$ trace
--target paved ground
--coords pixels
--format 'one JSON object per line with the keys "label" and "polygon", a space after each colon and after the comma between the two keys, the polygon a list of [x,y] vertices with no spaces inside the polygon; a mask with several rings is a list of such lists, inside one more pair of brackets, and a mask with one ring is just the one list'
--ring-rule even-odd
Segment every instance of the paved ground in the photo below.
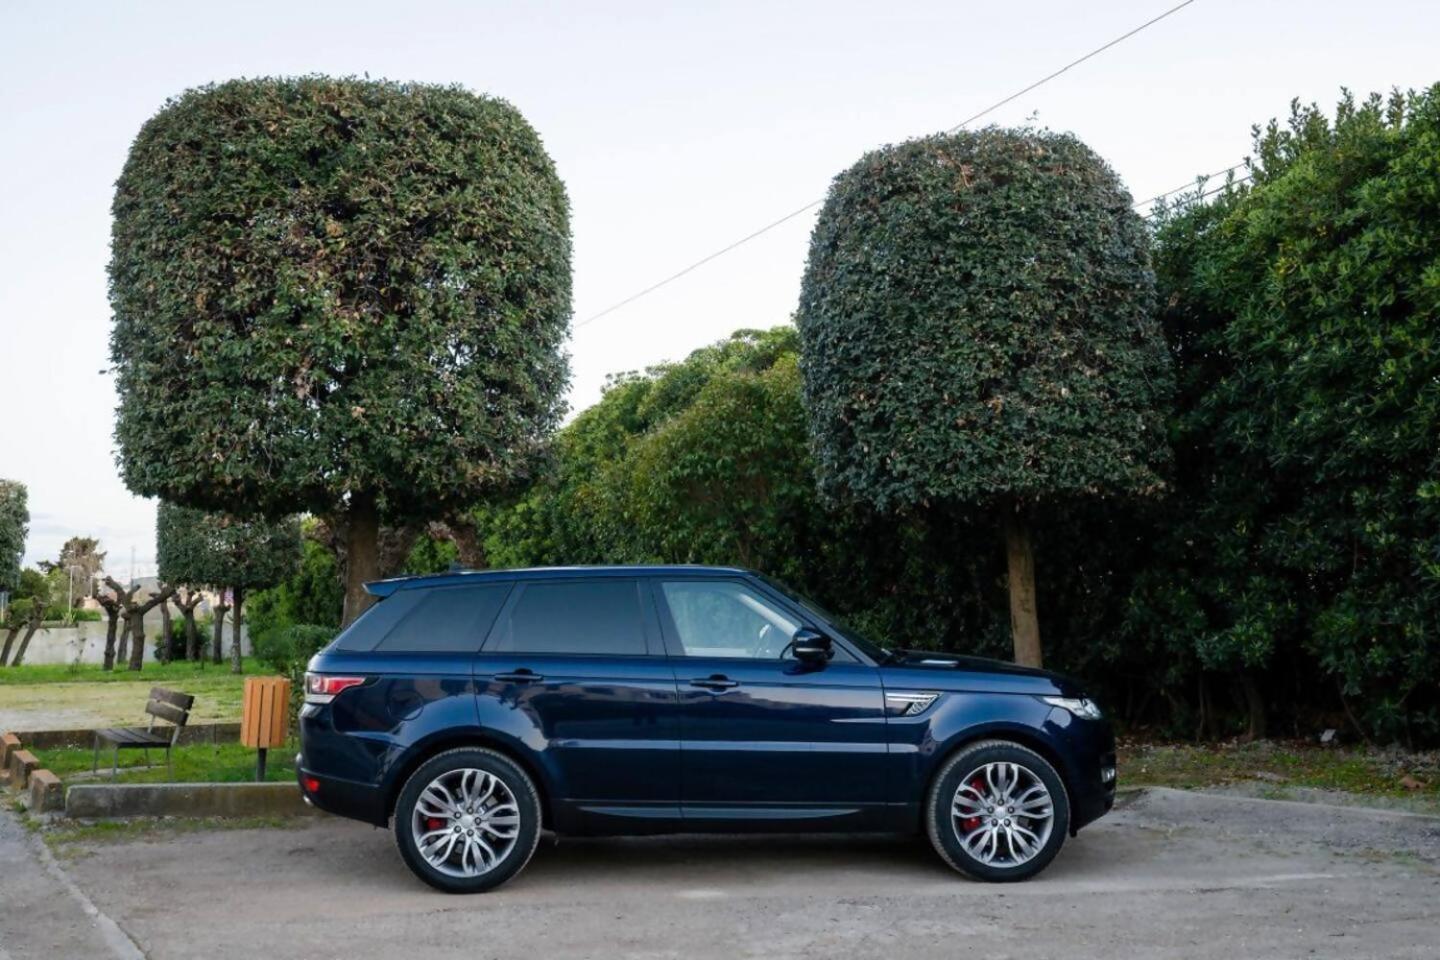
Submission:
{"label": "paved ground", "polygon": [[[89,847],[63,862],[75,885],[150,958],[449,958],[570,957],[707,958],[1044,957],[1246,958],[1255,957],[1433,958],[1440,954],[1440,818],[1152,789],[1070,842],[1047,873],[1026,885],[990,886],[957,879],[918,841],[840,838],[681,838],[543,843],[530,867],[513,883],[488,896],[456,897],[430,892],[405,872],[388,833],[327,818],[290,829],[219,831]],[[13,958],[112,955],[49,950],[4,899],[0,936]]]}

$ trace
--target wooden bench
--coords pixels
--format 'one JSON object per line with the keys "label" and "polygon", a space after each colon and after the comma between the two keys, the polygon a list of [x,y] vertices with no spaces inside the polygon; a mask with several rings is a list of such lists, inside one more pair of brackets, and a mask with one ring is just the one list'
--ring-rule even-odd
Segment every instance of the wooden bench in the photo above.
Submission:
{"label": "wooden bench", "polygon": [[[165,750],[167,770],[172,777],[171,751],[188,720],[190,709],[194,701],[194,696],[159,687],[152,687],[145,709],[151,720],[146,728],[108,728],[95,730],[95,748],[92,772],[97,772],[102,742],[113,745],[112,779],[118,774],[118,752],[123,749],[145,749],[146,768],[150,766],[148,751],[153,748]],[[170,723],[169,729],[156,729],[157,719]]]}

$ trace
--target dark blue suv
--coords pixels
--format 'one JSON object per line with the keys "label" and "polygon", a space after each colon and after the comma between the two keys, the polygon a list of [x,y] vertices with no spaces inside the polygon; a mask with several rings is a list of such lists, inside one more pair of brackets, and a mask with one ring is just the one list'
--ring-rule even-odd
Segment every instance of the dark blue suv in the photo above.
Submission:
{"label": "dark blue suv", "polygon": [[1054,858],[1066,837],[1112,808],[1115,788],[1114,739],[1109,725],[1077,684],[1057,675],[993,661],[880,647],[783,585],[744,569],[681,566],[569,568],[470,572],[392,580],[369,585],[378,602],[309,663],[297,774],[307,800],[324,810],[382,826],[392,821],[401,856],[425,882],[450,892],[486,891],[516,874],[532,856],[542,829],[574,835],[742,831],[925,831],[945,862],[971,877],[1002,882],[1032,877]]}

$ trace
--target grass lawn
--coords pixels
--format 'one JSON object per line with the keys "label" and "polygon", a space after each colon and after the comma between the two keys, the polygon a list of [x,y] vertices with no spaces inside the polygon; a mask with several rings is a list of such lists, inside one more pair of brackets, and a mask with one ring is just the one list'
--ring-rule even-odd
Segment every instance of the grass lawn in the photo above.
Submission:
{"label": "grass lawn", "polygon": [[1284,797],[1288,788],[1314,789],[1413,801],[1423,806],[1440,807],[1440,753],[1414,753],[1362,747],[1326,747],[1302,741],[1231,742],[1211,745],[1169,744],[1122,740],[1119,750],[1120,781],[1125,786],[1151,785],[1183,788],[1260,787],[1259,793]]}
{"label": "grass lawn", "polygon": [[141,672],[120,669],[106,673],[97,666],[23,665],[18,668],[0,668],[0,730],[84,729],[105,726],[136,726],[148,721],[144,709],[151,686],[162,685],[197,697],[190,716],[192,723],[239,720],[245,676],[270,673],[262,665],[248,657],[245,663],[246,674],[231,674],[228,663],[220,666],[178,662],[167,665],[147,664]]}
{"label": "grass lawn", "polygon": [[[52,683],[98,682],[109,683],[177,681],[198,678],[213,678],[219,675],[232,676],[228,656],[223,664],[217,665],[208,662],[174,661],[168,664],[146,662],[141,671],[131,671],[121,664],[111,671],[104,671],[100,664],[39,664],[0,668],[0,686]],[[243,663],[244,674],[268,672],[254,657],[245,657]]]}
{"label": "grass lawn", "polygon": [[[257,751],[234,743],[181,745],[172,751],[173,777],[167,775],[163,750],[150,751],[151,768],[144,767],[144,752],[139,750],[121,750],[115,782],[134,783],[170,782],[248,782],[254,780]],[[50,769],[68,784],[88,782],[109,782],[112,754],[102,746],[99,775],[92,778],[90,772],[94,755],[92,748],[57,748],[35,752],[41,766]],[[269,750],[266,781],[292,781],[294,777],[294,745]]]}

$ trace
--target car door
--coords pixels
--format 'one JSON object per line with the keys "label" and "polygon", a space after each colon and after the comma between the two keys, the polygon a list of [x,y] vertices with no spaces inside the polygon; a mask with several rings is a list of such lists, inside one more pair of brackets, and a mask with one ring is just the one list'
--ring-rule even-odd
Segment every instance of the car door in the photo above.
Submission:
{"label": "car door", "polygon": [[489,634],[474,667],[481,726],[510,731],[545,769],[553,807],[571,828],[589,828],[597,818],[661,819],[678,816],[679,749],[677,692],[673,674],[665,658],[650,597],[636,578],[598,577],[585,579],[538,579],[520,582]]}
{"label": "car door", "polygon": [[724,819],[841,819],[851,823],[877,813],[886,800],[887,749],[883,689],[876,669],[839,644],[830,662],[810,667],[788,654],[789,641],[798,627],[807,625],[801,614],[747,579],[656,578],[653,587],[668,652],[676,674],[680,707],[682,811],[687,820]]}

